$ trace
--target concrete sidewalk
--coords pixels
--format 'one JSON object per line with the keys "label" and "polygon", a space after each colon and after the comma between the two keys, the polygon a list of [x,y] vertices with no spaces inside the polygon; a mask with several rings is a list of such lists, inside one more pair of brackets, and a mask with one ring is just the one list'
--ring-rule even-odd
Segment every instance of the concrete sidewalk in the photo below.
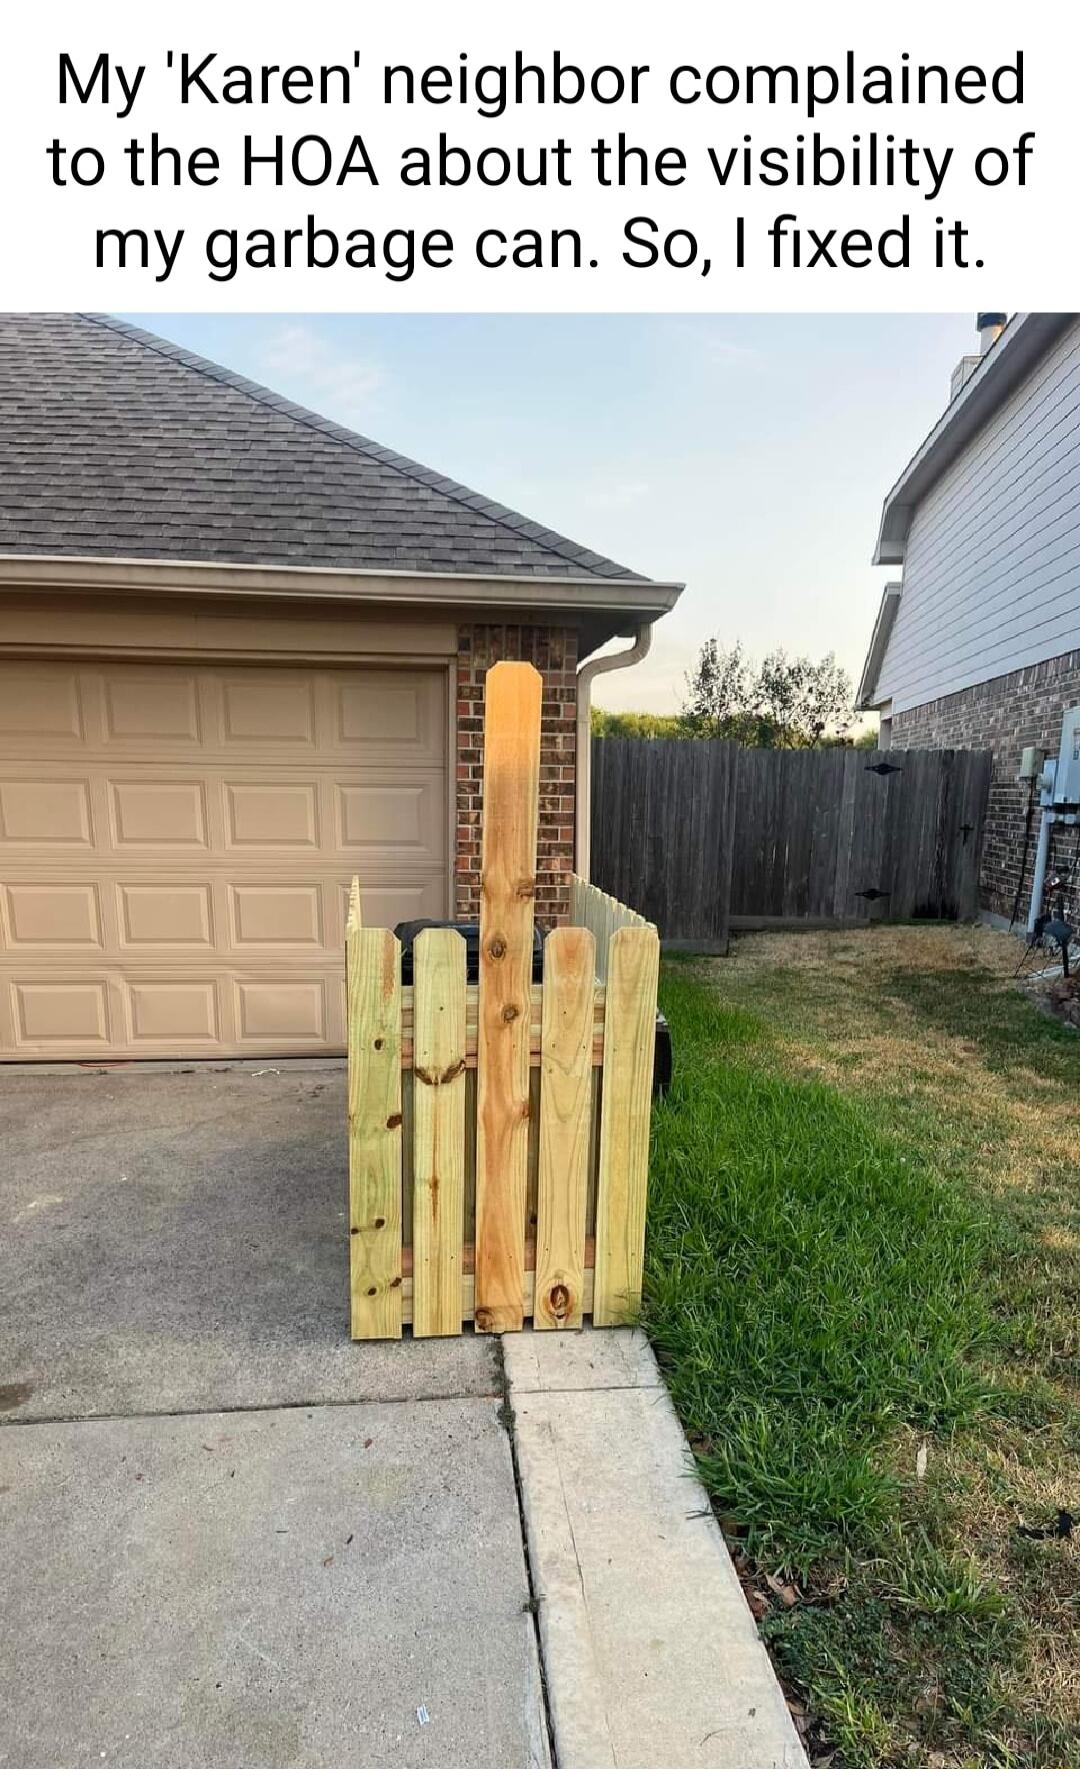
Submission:
{"label": "concrete sidewalk", "polygon": [[804,1760],[718,1533],[687,1473],[685,1445],[648,1348],[632,1333],[539,1334],[356,1346],[348,1340],[344,1077],[338,1065],[261,1071],[0,1073],[0,1765],[10,1769],[387,1769],[547,1769],[553,1738],[559,1769],[792,1769]]}
{"label": "concrete sidewalk", "polygon": [[497,1344],[478,1337],[358,1347],[348,1341],[343,1076],[326,1071],[67,1074],[0,1073],[0,1765],[24,1769],[384,1769],[536,1769],[549,1761],[537,1648]]}

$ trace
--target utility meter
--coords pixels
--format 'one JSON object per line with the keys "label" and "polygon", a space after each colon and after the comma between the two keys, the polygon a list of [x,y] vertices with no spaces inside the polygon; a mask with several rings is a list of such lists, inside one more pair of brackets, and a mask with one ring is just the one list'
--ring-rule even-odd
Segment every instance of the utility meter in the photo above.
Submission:
{"label": "utility meter", "polygon": [[1053,790],[1053,801],[1055,805],[1080,806],[1080,705],[1065,712],[1063,723],[1061,747]]}

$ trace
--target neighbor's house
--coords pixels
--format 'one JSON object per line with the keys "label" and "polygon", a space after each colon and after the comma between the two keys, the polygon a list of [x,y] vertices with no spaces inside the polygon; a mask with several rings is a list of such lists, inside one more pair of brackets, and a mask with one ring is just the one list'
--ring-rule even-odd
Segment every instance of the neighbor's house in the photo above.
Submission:
{"label": "neighbor's house", "polygon": [[479,904],[482,684],[497,658],[529,659],[544,677],[537,919],[550,924],[566,916],[575,837],[575,771],[588,702],[578,665],[613,635],[634,634],[640,655],[651,623],[674,603],[679,587],[654,583],[454,482],[168,343],[105,317],[0,316],[0,1055],[16,1058],[290,1053],[341,1049],[343,916],[349,877],[360,874],[366,920],[385,925],[416,916],[474,918]]}
{"label": "neighbor's house", "polygon": [[[1016,779],[1026,745],[1058,755],[1064,711],[1080,702],[1080,313],[1027,313],[979,316],[982,354],[964,358],[954,374],[952,402],[885,500],[874,563],[902,567],[902,578],[885,589],[859,689],[859,705],[879,712],[885,746],[989,748],[994,753],[993,776],[982,860],[981,896],[984,909],[1010,918],[1021,882],[1028,787]],[[1061,831],[1058,862],[1068,862],[1076,832]],[[1025,911],[1031,880],[1030,848],[1020,907]]]}

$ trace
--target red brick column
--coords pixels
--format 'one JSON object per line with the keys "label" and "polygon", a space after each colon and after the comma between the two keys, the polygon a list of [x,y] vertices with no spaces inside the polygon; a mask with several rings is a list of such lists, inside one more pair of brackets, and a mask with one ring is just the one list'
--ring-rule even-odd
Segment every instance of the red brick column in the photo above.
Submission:
{"label": "red brick column", "polygon": [[541,672],[543,683],[536,918],[546,928],[566,920],[569,909],[568,876],[573,867],[575,803],[575,747],[577,635],[573,629],[541,626],[475,624],[458,630],[456,795],[457,819],[455,918],[474,921],[479,915],[483,763],[482,758],[484,677],[491,664],[505,659],[529,661]]}

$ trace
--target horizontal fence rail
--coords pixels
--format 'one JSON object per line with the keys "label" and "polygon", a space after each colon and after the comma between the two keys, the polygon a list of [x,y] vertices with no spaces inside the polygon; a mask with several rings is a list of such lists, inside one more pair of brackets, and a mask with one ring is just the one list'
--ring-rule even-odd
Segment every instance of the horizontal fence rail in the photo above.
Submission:
{"label": "horizontal fence rail", "polygon": [[989,751],[754,750],[707,740],[594,738],[591,863],[600,886],[638,902],[657,926],[666,945],[704,951],[725,951],[730,927],[857,926],[874,920],[973,919],[978,909],[978,871],[991,765]]}

